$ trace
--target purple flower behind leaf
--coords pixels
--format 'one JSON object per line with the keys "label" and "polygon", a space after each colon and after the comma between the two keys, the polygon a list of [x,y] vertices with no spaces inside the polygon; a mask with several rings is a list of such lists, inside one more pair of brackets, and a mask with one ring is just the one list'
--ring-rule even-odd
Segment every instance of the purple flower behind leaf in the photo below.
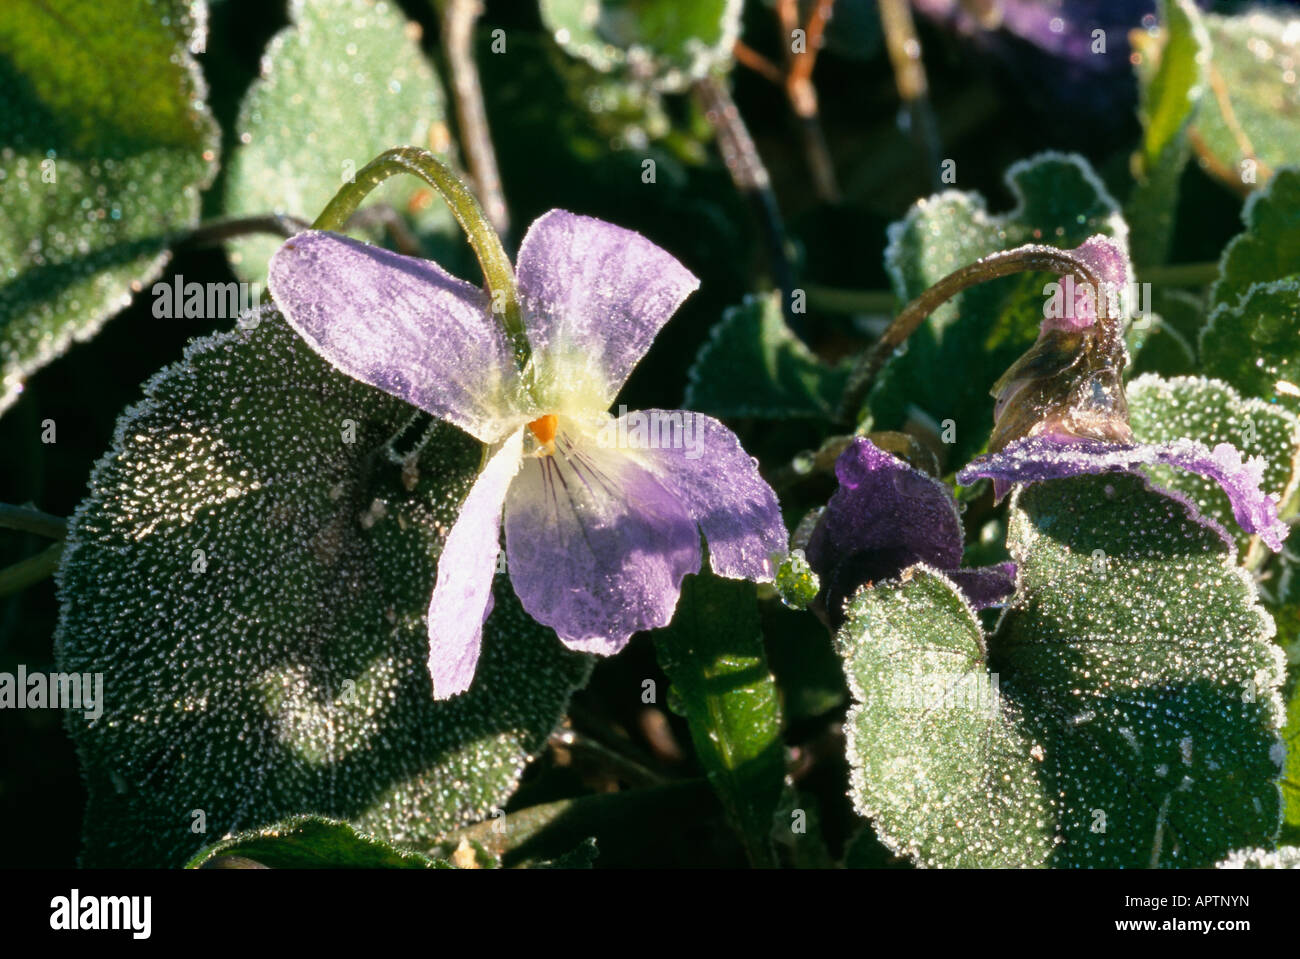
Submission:
{"label": "purple flower behind leaf", "polygon": [[555,631],[569,648],[600,654],[616,653],[635,633],[670,622],[685,575],[700,570],[702,533],[714,573],[728,578],[772,579],[774,555],[786,552],[787,536],[775,496],[732,432],[714,419],[681,411],[642,411],[615,418],[607,411],[625,379],[698,280],[676,259],[638,234],[592,218],[552,210],[531,224],[515,268],[533,358],[522,373],[484,291],[449,275],[429,261],[397,255],[329,232],[307,231],[285,242],[270,264],[270,290],[287,321],[313,349],[339,370],[460,427],[487,445],[488,458],[444,544],[428,615],[431,674],[436,698],[446,698],[468,689],[475,671],[504,526],[510,580],[526,612]]}
{"label": "purple flower behind leaf", "polygon": [[1015,565],[1010,562],[977,569],[959,569],[963,552],[963,530],[951,492],[940,482],[875,446],[866,438],[856,437],[840,456],[834,468],[840,484],[817,523],[806,547],[806,558],[821,580],[822,590],[814,606],[835,629],[842,623],[844,602],[863,584],[894,578],[906,568],[920,561],[945,571],[977,610],[1000,602],[1014,590]]}

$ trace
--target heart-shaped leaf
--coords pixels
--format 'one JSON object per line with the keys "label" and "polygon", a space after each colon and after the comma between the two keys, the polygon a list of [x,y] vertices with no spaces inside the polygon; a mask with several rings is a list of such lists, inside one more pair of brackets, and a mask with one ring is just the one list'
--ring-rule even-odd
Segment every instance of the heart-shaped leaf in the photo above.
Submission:
{"label": "heart-shaped leaf", "polygon": [[556,40],[569,54],[584,60],[600,71],[620,70],[663,91],[680,91],[728,59],[739,32],[743,0],[694,0],[689,4],[671,0],[541,0],[541,18]]}
{"label": "heart-shaped leaf", "polygon": [[[449,146],[444,92],[433,69],[419,48],[419,28],[403,16],[397,5],[364,0],[293,0],[290,25],[273,38],[262,62],[262,75],[244,97],[237,126],[239,143],[230,159],[225,185],[225,210],[232,215],[255,215],[273,211],[311,221],[344,184],[375,156],[393,146],[414,145],[445,154]],[[395,177],[371,192],[359,216],[370,219],[354,235],[374,241],[387,235],[402,252],[418,255],[420,242],[449,237],[456,226],[445,204],[415,177]],[[234,272],[249,282],[264,283],[267,263],[280,242],[269,236],[249,236],[230,243],[229,254]]]}
{"label": "heart-shaped leaf", "polygon": [[721,417],[753,417],[770,419],[833,417],[848,378],[848,363],[833,367],[824,364],[793,334],[782,315],[779,292],[764,297],[748,296],[740,306],[728,308],[700,351],[690,371],[686,399],[687,407]]}
{"label": "heart-shaped leaf", "polygon": [[478,468],[481,450],[469,437],[331,369],[273,313],[258,325],[194,343],[183,360],[146,384],[146,399],[123,415],[113,448],[93,471],[90,497],[77,509],[59,579],[63,608],[55,646],[61,670],[104,675],[103,715],[68,714],[67,722],[88,776],[85,865],[181,865],[207,840],[198,825],[217,835],[253,829],[304,813],[344,820],[386,841],[423,847],[449,829],[483,818],[510,796],[527,761],[543,745],[588,669],[588,658],[565,651],[554,636],[525,615],[501,576],[473,687],[450,701],[434,702],[428,672],[425,616],[442,542]]}
{"label": "heart-shaped leaf", "polygon": [[1017,592],[987,646],[978,622],[954,586],[934,570],[914,566],[899,583],[860,590],[838,639],[856,702],[847,720],[854,803],[890,848],[931,866],[1209,866],[1239,847],[1270,844],[1278,829],[1282,659],[1249,578],[1230,562],[1230,546],[1179,501],[1149,489],[1137,476],[1109,475],[1041,483],[1020,491],[1013,505],[1008,541],[1019,571]]}
{"label": "heart-shaped leaf", "polygon": [[344,868],[366,869],[383,868],[416,869],[451,868],[449,863],[395,847],[375,837],[358,832],[348,823],[312,816],[302,816],[225,839],[204,848],[186,864],[187,868],[304,868],[321,869]]}
{"label": "heart-shaped leaf", "polygon": [[1300,19],[1259,10],[1233,16],[1205,13],[1204,22],[1210,41],[1211,56],[1207,68],[1207,89],[1197,111],[1192,138],[1203,169],[1237,189],[1249,190],[1265,182],[1280,165],[1294,162],[1300,154],[1300,94],[1295,81],[1294,67],[1300,56]]}
{"label": "heart-shaped leaf", "polygon": [[25,377],[62,353],[75,340],[86,340],[161,272],[173,237],[197,223],[200,192],[216,171],[217,129],[203,101],[207,91],[191,53],[203,43],[201,20],[186,0],[126,0],[111,4],[82,0],[9,0],[0,23],[0,413],[17,399]]}

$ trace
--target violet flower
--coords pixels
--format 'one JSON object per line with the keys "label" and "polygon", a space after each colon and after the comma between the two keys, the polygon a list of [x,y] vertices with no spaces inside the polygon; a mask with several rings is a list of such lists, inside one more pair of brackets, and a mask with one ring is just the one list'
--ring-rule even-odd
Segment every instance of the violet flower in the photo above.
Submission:
{"label": "violet flower", "polygon": [[1143,466],[1157,464],[1176,466],[1216,480],[1230,499],[1235,519],[1247,533],[1258,534],[1273,551],[1279,551],[1289,529],[1277,516],[1277,503],[1261,489],[1264,463],[1257,459],[1245,460],[1231,444],[1219,444],[1212,450],[1190,438],[1152,446],[1133,441],[1121,374],[1128,359],[1122,336],[1123,302],[1128,283],[1127,258],[1121,246],[1104,236],[1094,236],[1072,251],[1102,286],[1094,291],[1084,277],[1070,277],[1060,289],[1073,288],[1076,295],[1063,298],[1065,308],[1048,310],[1036,344],[995,384],[995,423],[989,451],[958,473],[958,482],[968,486],[980,478],[993,479],[996,498],[1000,500],[1013,484],[1116,471],[1140,473]]}
{"label": "violet flower", "polygon": [[681,302],[698,287],[698,280],[676,259],[633,231],[555,209],[533,222],[517,254],[516,277],[532,353],[522,372],[484,291],[451,276],[430,261],[395,254],[332,233],[308,231],[286,241],[270,263],[269,289],[290,325],[331,365],[467,431],[488,446],[484,466],[446,540],[428,613],[430,670],[437,699],[467,690],[474,676],[503,527],[511,582],[526,612],[555,631],[570,649],[605,655],[617,653],[634,633],[669,623],[685,576],[701,569],[701,532],[708,543],[711,568],[720,576],[760,580],[774,576],[772,556],[786,552],[787,536],[775,496],[733,433],[716,420],[693,413],[648,411],[615,419],[608,410],[622,384]]}
{"label": "violet flower", "polygon": [[892,578],[920,561],[943,571],[962,591],[975,609],[997,604],[1014,591],[1015,564],[1009,562],[981,568],[959,569],[963,552],[963,530],[952,494],[942,483],[879,448],[863,437],[856,437],[836,461],[835,472],[840,485],[816,523],[804,554],[821,581],[822,589],[812,608],[834,629],[842,623],[844,602],[862,585]]}

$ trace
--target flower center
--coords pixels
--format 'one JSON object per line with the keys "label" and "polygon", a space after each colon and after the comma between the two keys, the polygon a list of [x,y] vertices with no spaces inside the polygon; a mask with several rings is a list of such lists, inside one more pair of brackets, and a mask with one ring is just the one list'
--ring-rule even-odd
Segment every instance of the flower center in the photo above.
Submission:
{"label": "flower center", "polygon": [[558,420],[556,414],[547,414],[527,424],[528,428],[535,438],[540,446],[539,455],[551,455],[554,451],[554,442],[558,427]]}

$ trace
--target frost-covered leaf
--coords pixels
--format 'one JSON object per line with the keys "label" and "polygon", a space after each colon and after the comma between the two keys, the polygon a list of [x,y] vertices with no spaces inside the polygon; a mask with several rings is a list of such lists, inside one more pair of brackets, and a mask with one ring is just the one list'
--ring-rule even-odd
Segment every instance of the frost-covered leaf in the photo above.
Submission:
{"label": "frost-covered leaf", "polygon": [[1201,336],[1200,346],[1205,372],[1226,381],[1245,394],[1279,404],[1300,413],[1300,276],[1273,282],[1262,282],[1252,286],[1236,305],[1224,304],[1212,313]]}
{"label": "frost-covered leaf", "polygon": [[[530,756],[541,748],[589,666],[523,613],[503,576],[498,578],[495,609],[485,626],[483,652],[472,689],[448,702],[433,701],[428,672],[425,618],[441,544],[480,462],[480,449],[471,439],[328,367],[273,313],[258,325],[194,343],[182,363],[163,371],[146,386],[146,399],[122,416],[113,447],[92,474],[90,495],[75,514],[59,582],[63,608],[55,646],[61,670],[104,674],[103,716],[66,716],[89,781],[85,865],[182,865],[206,839],[190,829],[200,809],[209,836],[252,829],[308,812],[343,820],[384,840],[419,846],[504,804]],[[405,466],[385,446],[398,433],[398,449],[419,451]]]}
{"label": "frost-covered leaf", "polygon": [[[273,38],[262,60],[262,76],[246,93],[237,123],[239,144],[231,155],[225,186],[225,210],[231,215],[255,215],[272,211],[312,221],[348,179],[379,153],[396,146],[415,145],[445,155],[449,144],[444,93],[434,70],[419,48],[419,28],[405,18],[396,4],[371,0],[292,0],[290,25]],[[373,222],[353,235],[374,241],[389,235],[390,244],[409,253],[408,240],[430,240],[455,229],[450,212],[433,191],[412,176],[393,177],[370,194],[362,207],[362,216],[386,206],[397,214],[398,229],[414,235],[404,238]],[[249,236],[230,243],[229,254],[234,271],[248,282],[265,283],[266,264],[280,241],[270,236]]]}
{"label": "frost-covered leaf", "polygon": [[855,804],[889,846],[929,865],[1208,866],[1238,847],[1270,843],[1278,828],[1282,664],[1271,621],[1258,605],[1248,576],[1233,566],[1228,545],[1177,501],[1147,488],[1138,477],[1117,474],[1037,484],[1020,491],[1013,506],[1008,546],[1020,569],[1018,591],[984,652],[981,628],[955,587],[935,571],[915,566],[899,582],[862,590],[850,606],[851,616],[838,638],[856,701],[847,723]]}
{"label": "frost-covered leaf", "polygon": [[1300,847],[1292,846],[1285,846],[1274,849],[1259,848],[1236,850],[1223,860],[1215,864],[1218,869],[1300,869]]}
{"label": "frost-covered leaf", "polygon": [[1168,377],[1196,373],[1200,368],[1197,351],[1199,337],[1206,321],[1206,302],[1203,294],[1165,287],[1152,290],[1152,308],[1145,324],[1134,324],[1136,335],[1129,340],[1133,355],[1132,370],[1137,373],[1148,372]]}
{"label": "frost-covered leaf", "polygon": [[[1241,212],[1246,229],[1227,245],[1220,262],[1220,276],[1211,292],[1211,311],[1224,306],[1236,307],[1253,284],[1275,281],[1300,275],[1300,168],[1280,169],[1262,191],[1252,194]],[[1213,355],[1207,355],[1206,360],[1213,360]]]}
{"label": "frost-covered leaf", "polygon": [[1143,137],[1135,158],[1137,185],[1128,205],[1127,219],[1133,226],[1133,260],[1140,265],[1165,261],[1173,226],[1179,183],[1190,152],[1188,132],[1197,107],[1204,93],[1209,41],[1199,12],[1192,0],[1162,0],[1160,7],[1161,30],[1155,34],[1142,31],[1133,31],[1140,93],[1139,115],[1143,126]]}
{"label": "frost-covered leaf", "polygon": [[833,418],[848,378],[849,362],[832,367],[819,360],[791,331],[781,312],[780,292],[764,296],[748,296],[740,306],[728,308],[702,347],[690,371],[685,406],[720,417],[795,418]]}
{"label": "frost-covered leaf", "polygon": [[25,377],[63,352],[75,340],[85,340],[163,270],[172,238],[198,221],[200,192],[216,170],[217,130],[204,101],[207,91],[191,53],[203,44],[205,7],[180,0],[125,0],[110,5],[89,0],[7,0],[0,23],[0,412],[15,401]]}
{"label": "frost-covered leaf", "polygon": [[739,30],[743,0],[692,0],[691,4],[676,0],[540,0],[542,20],[555,39],[572,56],[579,57],[601,71],[621,70],[666,91],[682,90],[717,65],[728,61]]}
{"label": "frost-covered leaf", "polygon": [[1208,87],[1196,113],[1193,139],[1202,168],[1235,188],[1251,189],[1284,163],[1294,163],[1300,154],[1300,88],[1297,84],[1295,69],[1300,59],[1300,18],[1259,10],[1233,16],[1203,15],[1212,53],[1208,67]]}
{"label": "frost-covered leaf", "polygon": [[[1247,457],[1258,456],[1266,461],[1261,489],[1285,504],[1300,485],[1300,419],[1286,410],[1254,398],[1244,398],[1222,381],[1188,377],[1166,380],[1146,374],[1132,381],[1127,388],[1131,424],[1137,441],[1156,445],[1184,438],[1199,441],[1211,449],[1221,443],[1229,443]],[[1235,520],[1228,498],[1218,483],[1194,472],[1155,465],[1148,470],[1158,486],[1187,495],[1204,514],[1216,520],[1235,537],[1242,558],[1246,558],[1254,538],[1243,532]],[[1252,560],[1263,559],[1262,546],[1253,547],[1260,551]]]}
{"label": "frost-covered leaf", "polygon": [[1284,827],[1283,838],[1293,842],[1300,841],[1300,682],[1292,690],[1287,713],[1287,721],[1283,736],[1287,751],[1287,759],[1282,781]]}
{"label": "frost-covered leaf", "polygon": [[349,823],[313,816],[301,816],[224,839],[204,848],[186,864],[186,868],[228,868],[232,866],[246,866],[287,869],[292,868],[315,869],[345,868],[360,869],[389,868],[408,869],[451,868],[450,864],[412,851],[399,849],[373,836],[357,832]]}
{"label": "frost-covered leaf", "polygon": [[902,584],[864,588],[848,606],[848,617],[837,638],[854,702],[845,723],[853,803],[859,813],[872,819],[879,837],[893,853],[909,855],[923,865],[987,867],[1041,865],[1051,854],[1050,806],[1036,779],[1030,743],[1019,733],[1012,706],[1005,715],[996,711],[985,659],[981,626],[957,588],[938,571],[917,565],[904,573]]}
{"label": "frost-covered leaf", "polygon": [[755,587],[750,583],[703,574],[687,577],[672,624],[655,633],[659,662],[670,679],[674,709],[686,717],[697,757],[743,840],[752,865],[772,865],[771,832],[785,776],[781,710],[775,683],[765,657]]}
{"label": "frost-covered leaf", "polygon": [[[909,340],[905,352],[889,361],[868,400],[875,429],[899,429],[916,407],[938,423],[952,419],[955,429],[954,463],[966,462],[981,449],[991,432],[993,401],[988,391],[999,376],[1035,342],[1043,316],[1045,284],[1057,277],[1035,273],[1002,278],[967,290],[937,310]],[[1103,233],[1126,245],[1128,230],[1115,203],[1083,157],[1046,153],[1010,167],[1005,178],[1018,204],[1006,214],[990,215],[980,195],[949,191],[918,202],[903,219],[890,227],[885,262],[898,301],[906,303],[952,271],[990,253],[1028,243],[1045,243],[1064,248],[1074,247],[1093,234]]]}

